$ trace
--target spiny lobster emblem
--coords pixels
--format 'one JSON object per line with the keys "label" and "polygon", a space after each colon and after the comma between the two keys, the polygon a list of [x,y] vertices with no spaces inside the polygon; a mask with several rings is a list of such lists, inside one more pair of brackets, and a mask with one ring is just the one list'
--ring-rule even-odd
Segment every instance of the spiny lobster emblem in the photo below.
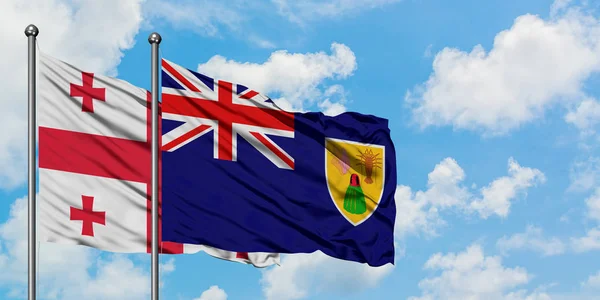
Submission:
{"label": "spiny lobster emblem", "polygon": [[366,149],[364,153],[358,150],[360,154],[357,155],[359,159],[357,165],[363,167],[366,175],[364,182],[368,184],[372,184],[373,182],[372,176],[374,167],[381,169],[381,163],[382,165],[381,157],[379,157],[379,153],[375,154],[373,152],[371,149]]}

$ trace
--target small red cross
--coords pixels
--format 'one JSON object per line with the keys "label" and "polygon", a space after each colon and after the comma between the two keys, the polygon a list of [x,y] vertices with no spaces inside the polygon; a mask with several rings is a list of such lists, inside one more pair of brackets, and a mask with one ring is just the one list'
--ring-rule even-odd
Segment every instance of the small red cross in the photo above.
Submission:
{"label": "small red cross", "polygon": [[82,195],[83,209],[79,209],[74,207],[70,207],[70,220],[75,221],[83,221],[82,231],[82,235],[90,236],[94,236],[93,227],[93,223],[97,223],[105,226],[105,212],[99,212],[93,211],[93,205],[94,197]]}
{"label": "small red cross", "polygon": [[94,74],[92,73],[82,72],[82,79],[83,85],[70,84],[70,97],[83,97],[82,106],[82,112],[89,112],[94,113],[93,100],[105,101],[105,88],[94,88],[93,85]]}

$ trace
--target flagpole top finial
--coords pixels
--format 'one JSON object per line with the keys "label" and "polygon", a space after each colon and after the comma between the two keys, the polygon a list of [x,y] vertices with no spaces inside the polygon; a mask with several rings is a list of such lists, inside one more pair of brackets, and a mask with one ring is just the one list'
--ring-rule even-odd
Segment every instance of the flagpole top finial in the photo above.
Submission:
{"label": "flagpole top finial", "polygon": [[148,39],[149,43],[152,44],[161,44],[159,43],[163,40],[162,39],[159,33],[154,32],[152,33],[151,33]]}
{"label": "flagpole top finial", "polygon": [[27,37],[32,36],[37,37],[38,33],[39,35],[39,31],[38,29],[35,25],[31,24],[27,26],[24,32]]}

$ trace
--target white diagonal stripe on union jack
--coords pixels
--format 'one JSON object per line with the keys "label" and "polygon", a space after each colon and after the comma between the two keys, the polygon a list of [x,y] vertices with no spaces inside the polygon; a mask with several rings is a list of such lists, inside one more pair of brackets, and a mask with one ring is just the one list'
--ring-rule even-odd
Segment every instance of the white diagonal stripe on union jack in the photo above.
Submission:
{"label": "white diagonal stripe on union jack", "polygon": [[[183,122],[183,124],[172,130],[162,135],[162,150],[167,151],[174,151],[187,144],[191,141],[209,132],[215,128],[217,128],[217,122],[214,120],[206,119],[174,114],[163,113],[161,118]],[[215,159],[217,149],[215,143]]]}
{"label": "white diagonal stripe on union jack", "polygon": [[166,60],[162,59],[162,68],[167,80],[163,76],[162,105],[163,119],[177,121],[183,123],[163,135],[162,149],[169,152],[176,151],[192,141],[212,131],[214,135],[214,158],[224,160],[237,161],[239,155],[237,151],[237,141],[238,135],[247,141],[263,155],[279,168],[294,169],[294,159],[283,149],[266,135],[271,135],[294,138],[294,114],[284,111],[275,106],[268,97],[246,87],[221,80],[215,80],[209,77],[191,71]]}

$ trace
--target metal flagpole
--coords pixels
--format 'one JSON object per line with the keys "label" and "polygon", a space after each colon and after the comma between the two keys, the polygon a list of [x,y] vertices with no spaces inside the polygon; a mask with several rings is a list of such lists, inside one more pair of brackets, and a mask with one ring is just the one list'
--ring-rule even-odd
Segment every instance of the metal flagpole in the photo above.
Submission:
{"label": "metal flagpole", "polygon": [[152,116],[152,141],[151,145],[152,155],[152,193],[151,197],[152,201],[152,233],[151,256],[151,278],[152,276],[151,286],[152,290],[151,295],[151,300],[158,300],[159,282],[159,265],[158,242],[158,154],[158,91],[159,57],[158,55],[159,45],[162,39],[158,33],[151,33],[148,40],[151,45],[151,70]]}
{"label": "metal flagpole", "polygon": [[38,28],[32,24],[27,26],[24,32],[28,39],[28,134],[29,138],[28,143],[28,300],[36,300],[36,38],[39,32]]}

